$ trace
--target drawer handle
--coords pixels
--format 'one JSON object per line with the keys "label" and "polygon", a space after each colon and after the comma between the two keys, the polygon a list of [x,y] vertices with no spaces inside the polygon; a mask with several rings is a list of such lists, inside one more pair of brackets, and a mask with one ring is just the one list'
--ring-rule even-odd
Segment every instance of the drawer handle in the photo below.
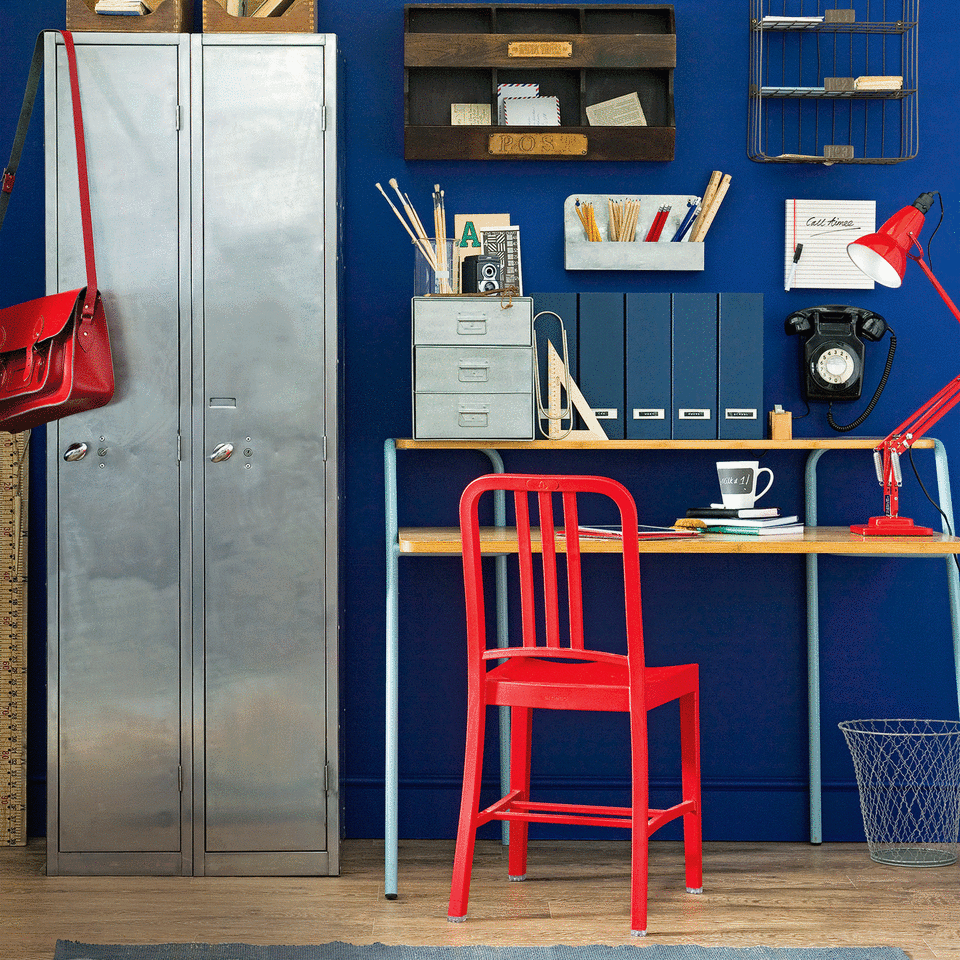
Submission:
{"label": "drawer handle", "polygon": [[460,405],[458,412],[458,422],[461,427],[484,427],[488,426],[489,416],[489,406],[482,405]]}
{"label": "drawer handle", "polygon": [[485,335],[487,331],[486,322],[485,318],[458,317],[457,326],[457,331],[459,335]]}
{"label": "drawer handle", "polygon": [[459,369],[458,378],[460,382],[486,382],[489,378],[489,362],[481,360],[464,359],[459,362]]}

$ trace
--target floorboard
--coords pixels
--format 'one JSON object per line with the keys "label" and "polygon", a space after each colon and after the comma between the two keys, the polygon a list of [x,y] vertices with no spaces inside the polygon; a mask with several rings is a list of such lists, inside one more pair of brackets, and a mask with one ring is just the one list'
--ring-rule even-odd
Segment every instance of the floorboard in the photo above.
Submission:
{"label": "floorboard", "polygon": [[628,902],[629,850],[625,842],[532,842],[527,882],[508,883],[504,848],[492,841],[478,843],[468,920],[456,925],[446,920],[453,843],[444,841],[405,841],[401,845],[399,898],[390,902],[383,897],[383,843],[353,839],[343,843],[340,878],[213,878],[45,877],[45,842],[33,839],[26,847],[0,847],[0,952],[5,960],[51,960],[57,938],[93,942],[182,942],[316,943],[337,940],[360,943],[532,945],[558,943],[697,943],[709,946],[896,946],[915,960],[960,960],[960,866],[913,868],[884,866],[870,861],[865,844],[706,843],[702,896],[684,892],[681,846],[671,842],[651,843],[649,935],[642,941],[630,937]]}

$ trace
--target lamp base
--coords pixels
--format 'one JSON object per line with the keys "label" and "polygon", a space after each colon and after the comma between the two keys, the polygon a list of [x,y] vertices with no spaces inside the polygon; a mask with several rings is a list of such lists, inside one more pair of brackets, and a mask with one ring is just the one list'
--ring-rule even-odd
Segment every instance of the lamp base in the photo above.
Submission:
{"label": "lamp base", "polygon": [[884,516],[871,517],[867,524],[851,525],[850,532],[863,536],[932,536],[934,531],[930,528],[916,526],[910,518]]}

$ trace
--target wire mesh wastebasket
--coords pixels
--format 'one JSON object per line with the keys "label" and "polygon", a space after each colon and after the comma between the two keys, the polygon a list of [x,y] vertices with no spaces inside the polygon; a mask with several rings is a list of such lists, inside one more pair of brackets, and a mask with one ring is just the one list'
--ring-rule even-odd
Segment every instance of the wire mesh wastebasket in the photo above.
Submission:
{"label": "wire mesh wastebasket", "polygon": [[851,753],[856,775],[867,842],[871,860],[886,864],[920,867],[949,865],[957,861],[958,833],[960,829],[960,722],[954,721],[888,719],[847,721],[839,724]]}

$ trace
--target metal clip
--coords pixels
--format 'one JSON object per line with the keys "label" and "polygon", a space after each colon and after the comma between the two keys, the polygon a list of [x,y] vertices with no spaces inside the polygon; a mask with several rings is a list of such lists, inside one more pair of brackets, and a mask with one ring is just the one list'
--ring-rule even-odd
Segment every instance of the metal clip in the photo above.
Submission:
{"label": "metal clip", "polygon": [[[570,387],[571,377],[570,373],[566,331],[561,317],[553,311],[542,311],[533,318],[533,352],[534,378],[538,420],[554,421],[558,424],[569,418],[569,425],[555,436],[550,434],[549,427],[545,430],[540,427],[542,433],[552,439],[564,439],[572,431],[574,418],[572,395]],[[537,320],[545,314],[555,317],[559,326],[562,360],[565,378],[564,386],[566,394],[565,408],[558,407],[557,413],[553,413],[550,408],[549,393],[551,388],[549,364],[548,360],[545,370],[547,381],[548,399],[547,406],[543,403],[537,340]],[[548,346],[553,342],[548,334],[546,338]]]}

